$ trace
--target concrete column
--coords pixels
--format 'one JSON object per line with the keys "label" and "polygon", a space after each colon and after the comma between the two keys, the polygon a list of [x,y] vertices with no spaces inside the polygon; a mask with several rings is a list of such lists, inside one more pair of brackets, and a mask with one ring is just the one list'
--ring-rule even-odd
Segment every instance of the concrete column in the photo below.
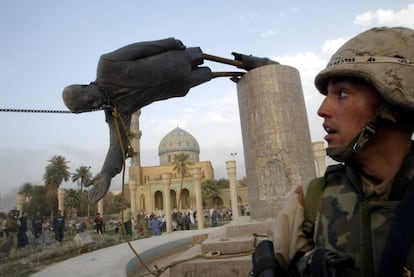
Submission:
{"label": "concrete column", "polygon": [[17,194],[16,199],[16,208],[20,213],[21,216],[23,213],[23,207],[25,200],[25,196],[22,194]]}
{"label": "concrete column", "polygon": [[204,224],[203,207],[202,200],[201,179],[201,168],[199,167],[197,168],[192,168],[191,171],[192,179],[192,183],[194,187],[194,191],[196,200],[197,222],[198,229],[204,229]]}
{"label": "concrete column", "polygon": [[61,210],[61,215],[64,215],[64,203],[65,193],[65,189],[61,188],[58,188],[57,194],[58,198],[58,210]]}
{"label": "concrete column", "polygon": [[98,204],[98,211],[103,218],[104,214],[104,210],[103,199],[102,199],[100,200],[99,200],[97,204]]}
{"label": "concrete column", "polygon": [[133,226],[135,226],[136,220],[136,197],[137,185],[135,181],[130,181],[129,185],[130,195],[131,212],[132,216],[132,220]]}
{"label": "concrete column", "polygon": [[227,173],[229,178],[230,194],[231,206],[233,218],[233,220],[239,216],[239,211],[237,193],[237,189],[236,168],[236,161],[234,160],[229,160],[231,161],[226,161],[226,163]]}
{"label": "concrete column", "polygon": [[319,142],[314,142],[312,143],[314,155],[316,163],[317,171],[317,176],[323,176],[325,172],[326,168],[326,163],[325,161],[326,157],[326,153],[323,141],[317,141]]}
{"label": "concrete column", "polygon": [[237,83],[239,109],[245,161],[251,219],[266,218],[272,218],[276,216],[288,194],[298,185],[303,185],[316,176],[310,133],[301,82],[298,70],[289,66],[277,64],[258,67],[249,71]]}
{"label": "concrete column", "polygon": [[166,220],[166,232],[171,234],[172,230],[172,222],[171,201],[171,182],[172,174],[170,173],[164,173],[163,175],[162,173],[162,178],[164,185],[164,198],[163,196],[164,202],[164,208]]}
{"label": "concrete column", "polygon": [[132,114],[131,119],[130,130],[131,134],[131,145],[133,149],[134,152],[132,153],[133,155],[131,158],[131,167],[141,167],[140,158],[140,144],[141,132],[139,129],[139,118],[141,114],[141,110],[138,110]]}

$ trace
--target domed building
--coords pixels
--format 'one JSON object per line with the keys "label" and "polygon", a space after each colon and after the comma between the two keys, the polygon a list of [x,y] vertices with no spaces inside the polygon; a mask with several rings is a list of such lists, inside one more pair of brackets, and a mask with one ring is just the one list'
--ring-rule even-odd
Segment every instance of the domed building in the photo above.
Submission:
{"label": "domed building", "polygon": [[199,162],[200,147],[196,139],[189,133],[178,127],[168,133],[161,141],[159,145],[158,153],[160,160],[160,165],[169,164],[174,161],[174,156],[181,153],[189,155],[188,161],[195,162]]}
{"label": "domed building", "polygon": [[[132,140],[132,145],[134,152],[129,170],[129,193],[131,197],[131,209],[135,211],[158,211],[162,214],[165,203],[165,178],[169,173],[171,177],[170,191],[171,209],[178,208],[179,197],[181,200],[180,208],[185,209],[193,209],[196,207],[195,198],[195,194],[193,186],[193,179],[189,171],[181,179],[181,174],[174,170],[174,156],[182,154],[188,155],[186,161],[188,168],[201,168],[201,181],[207,179],[214,180],[214,170],[210,161],[199,161],[200,148],[196,139],[188,132],[178,127],[172,130],[161,139],[158,150],[160,164],[155,166],[141,166],[140,161],[140,147],[139,142],[141,134],[139,130],[139,114],[132,117],[131,130],[135,136]],[[181,198],[180,195],[180,187],[181,189]]]}

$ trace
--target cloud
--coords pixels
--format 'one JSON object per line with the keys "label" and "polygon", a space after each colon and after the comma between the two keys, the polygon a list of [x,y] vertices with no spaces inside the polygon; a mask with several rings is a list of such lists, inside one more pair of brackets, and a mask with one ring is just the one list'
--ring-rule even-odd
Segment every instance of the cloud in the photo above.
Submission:
{"label": "cloud", "polygon": [[[307,51],[302,53],[298,53],[291,55],[278,56],[271,58],[283,64],[295,67],[300,73],[301,82],[304,95],[307,113],[312,141],[321,141],[325,133],[321,127],[322,123],[322,119],[317,115],[317,111],[321,102],[322,102],[323,97],[316,89],[314,85],[314,77],[327,65],[327,59],[323,58],[322,56],[310,51]],[[328,49],[333,49],[334,42],[324,43],[323,51],[328,51]],[[337,43],[339,43],[338,39]]]}
{"label": "cloud", "polygon": [[259,16],[259,13],[255,11],[253,12],[252,12],[245,14],[240,15],[239,20],[240,18],[241,22],[245,22],[243,23],[249,22],[253,20]]}
{"label": "cloud", "polygon": [[275,36],[276,34],[276,32],[275,31],[271,29],[272,30],[269,30],[260,34],[261,37],[266,37]]}
{"label": "cloud", "polygon": [[292,55],[277,56],[272,58],[282,64],[292,66],[296,68],[300,73],[302,84],[303,89],[305,96],[309,95],[317,92],[313,84],[313,81],[317,73],[323,69],[326,65],[327,61],[311,51],[307,51],[303,53],[299,53]]}
{"label": "cloud", "polygon": [[377,25],[384,26],[404,26],[414,28],[414,4],[409,4],[407,7],[397,11],[389,9],[379,9],[375,11],[368,11],[362,14],[356,16],[353,23],[356,25],[367,26]]}
{"label": "cloud", "polygon": [[334,39],[325,41],[322,48],[322,53],[326,54],[330,56],[336,52],[348,39],[340,38],[336,39]]}

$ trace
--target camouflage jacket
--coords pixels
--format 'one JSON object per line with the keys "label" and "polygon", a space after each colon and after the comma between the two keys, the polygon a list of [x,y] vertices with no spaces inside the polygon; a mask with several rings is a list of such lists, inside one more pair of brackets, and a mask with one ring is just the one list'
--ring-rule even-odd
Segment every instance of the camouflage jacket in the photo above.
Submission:
{"label": "camouflage jacket", "polygon": [[[355,261],[355,267],[337,276],[372,276],[377,274],[376,270],[381,259],[389,231],[408,183],[414,177],[414,152],[412,151],[406,158],[400,170],[396,175],[387,201],[368,200],[362,191],[361,178],[351,166],[345,165],[337,165],[329,167],[325,175],[325,181],[319,216],[316,224],[315,237],[315,247],[326,249],[352,256]],[[406,268],[414,273],[414,247],[411,246],[406,262]]]}
{"label": "camouflage jacket", "polygon": [[14,217],[16,216],[11,216],[9,215],[6,222],[6,230],[9,232],[18,232],[19,230],[19,226],[17,220],[18,219]]}

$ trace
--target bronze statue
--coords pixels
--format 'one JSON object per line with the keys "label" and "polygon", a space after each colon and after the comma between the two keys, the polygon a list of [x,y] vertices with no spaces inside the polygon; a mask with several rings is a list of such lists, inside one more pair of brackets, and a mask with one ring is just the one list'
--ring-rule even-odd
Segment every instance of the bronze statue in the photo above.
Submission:
{"label": "bronze statue", "polygon": [[89,199],[95,203],[104,197],[110,186],[111,179],[122,170],[124,160],[127,156],[128,138],[128,132],[132,113],[153,102],[174,97],[184,97],[191,88],[208,81],[215,77],[232,76],[235,81],[244,72],[213,72],[207,67],[201,67],[205,59],[233,65],[248,70],[263,65],[277,63],[269,59],[233,53],[235,60],[229,60],[211,55],[203,54],[199,47],[187,47],[179,40],[172,38],[160,40],[135,43],[101,56],[98,64],[96,80],[88,85],[70,85],[63,90],[63,99],[66,106],[73,112],[79,113],[97,109],[105,108],[106,119],[110,130],[110,145],[102,169],[87,186],[94,185],[89,194]]}

